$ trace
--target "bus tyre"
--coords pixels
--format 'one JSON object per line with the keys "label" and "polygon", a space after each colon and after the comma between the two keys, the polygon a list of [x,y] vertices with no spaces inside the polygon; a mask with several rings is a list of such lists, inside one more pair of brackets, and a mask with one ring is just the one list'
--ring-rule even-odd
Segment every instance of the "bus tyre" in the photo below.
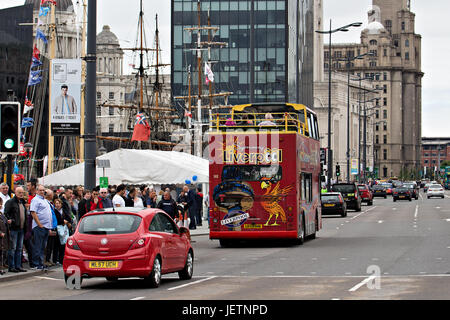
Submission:
{"label": "bus tyre", "polygon": [[302,215],[301,221],[302,221],[298,235],[298,236],[295,242],[296,242],[297,245],[303,245],[303,244],[305,240],[305,220],[303,214]]}
{"label": "bus tyre", "polygon": [[219,243],[222,248],[232,247],[231,246],[231,241],[227,239],[219,239]]}
{"label": "bus tyre", "polygon": [[308,237],[311,239],[316,239],[316,233],[318,230],[318,216],[317,211],[315,215],[315,219],[314,232]]}

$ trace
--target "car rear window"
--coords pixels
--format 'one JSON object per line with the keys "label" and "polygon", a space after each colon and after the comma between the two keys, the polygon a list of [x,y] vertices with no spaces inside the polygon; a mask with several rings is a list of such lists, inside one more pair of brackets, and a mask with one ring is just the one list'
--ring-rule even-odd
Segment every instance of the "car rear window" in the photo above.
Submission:
{"label": "car rear window", "polygon": [[339,202],[340,200],[339,195],[322,195],[322,202]]}
{"label": "car rear window", "polygon": [[340,192],[348,193],[355,192],[355,186],[353,185],[333,185],[332,188],[333,191]]}
{"label": "car rear window", "polygon": [[125,214],[96,214],[98,215],[87,216],[81,220],[81,222],[78,231],[83,234],[126,234],[135,232],[138,228],[141,222],[141,217],[135,215]]}
{"label": "car rear window", "polygon": [[361,190],[367,190],[366,186],[358,186],[358,189]]}
{"label": "car rear window", "polygon": [[432,185],[428,188],[433,189],[440,189],[443,187],[441,185],[435,184],[433,185]]}

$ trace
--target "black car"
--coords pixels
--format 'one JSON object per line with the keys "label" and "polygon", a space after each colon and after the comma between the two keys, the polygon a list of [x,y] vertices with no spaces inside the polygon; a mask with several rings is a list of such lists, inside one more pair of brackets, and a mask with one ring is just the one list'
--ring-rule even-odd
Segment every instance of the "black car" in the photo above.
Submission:
{"label": "black car", "polygon": [[382,185],[374,185],[372,188],[373,193],[373,197],[384,197],[386,200],[387,196],[386,187]]}
{"label": "black car", "polygon": [[393,200],[394,202],[398,200],[407,200],[411,201],[412,199],[411,193],[409,188],[405,187],[398,187],[393,190]]}
{"label": "black car", "polygon": [[347,206],[341,193],[337,192],[332,192],[328,193],[325,193],[321,194],[321,199],[322,215],[341,215],[342,217],[346,217],[347,215]]}
{"label": "black car", "polygon": [[418,200],[419,189],[418,189],[416,184],[412,183],[406,183],[402,186],[409,189],[411,194],[411,197],[415,199],[416,200]]}
{"label": "black car", "polygon": [[344,200],[347,204],[347,208],[354,209],[357,211],[361,211],[361,205],[362,199],[359,191],[357,187],[356,183],[340,183],[332,185],[331,190],[331,191],[336,192],[340,192],[344,198]]}

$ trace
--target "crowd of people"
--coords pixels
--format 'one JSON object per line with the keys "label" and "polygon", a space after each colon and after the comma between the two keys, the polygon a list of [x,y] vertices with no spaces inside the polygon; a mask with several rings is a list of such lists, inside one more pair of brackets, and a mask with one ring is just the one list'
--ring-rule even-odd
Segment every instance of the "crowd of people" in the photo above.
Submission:
{"label": "crowd of people", "polygon": [[44,269],[57,265],[62,265],[64,254],[65,243],[67,239],[75,230],[77,223],[87,213],[93,210],[120,207],[158,208],[166,212],[180,226],[188,227],[192,230],[202,225],[203,215],[203,204],[208,205],[208,196],[203,196],[201,189],[194,186],[185,185],[178,195],[175,189],[167,188],[158,192],[152,187],[144,185],[138,187],[121,185],[104,188],[96,187],[92,190],[88,190],[83,187],[50,189],[38,184],[36,179],[32,178],[25,186],[18,186],[13,190],[9,190],[9,186],[5,183],[0,184],[0,276],[7,271],[12,273],[27,272],[22,263],[28,262],[31,269]]}

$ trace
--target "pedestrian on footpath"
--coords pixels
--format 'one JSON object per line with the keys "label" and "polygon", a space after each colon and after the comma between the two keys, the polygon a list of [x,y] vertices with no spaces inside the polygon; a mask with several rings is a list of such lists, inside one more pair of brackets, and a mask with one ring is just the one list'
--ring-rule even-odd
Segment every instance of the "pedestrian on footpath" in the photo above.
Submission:
{"label": "pedestrian on footpath", "polygon": [[129,190],[128,194],[125,198],[125,206],[128,207],[134,207],[134,199],[136,196],[136,188],[132,187]]}
{"label": "pedestrian on footpath", "polygon": [[83,199],[79,202],[78,207],[78,221],[80,221],[83,216],[88,212],[87,207],[87,203],[91,198],[91,191],[86,189],[86,190],[83,191]]}
{"label": "pedestrian on footpath", "polygon": [[10,231],[10,244],[8,252],[8,272],[26,272],[26,270],[22,268],[22,252],[24,235],[26,231],[26,210],[24,196],[24,189],[21,187],[17,187],[15,191],[15,196],[6,202],[4,210],[4,213],[8,220]]}
{"label": "pedestrian on footpath", "polygon": [[7,183],[1,183],[0,186],[0,198],[1,198],[3,202],[3,206],[0,210],[0,212],[4,213],[4,211],[6,203],[10,198],[9,191],[9,187]]}
{"label": "pedestrian on footpath", "polygon": [[44,198],[45,194],[45,188],[42,184],[37,187],[37,194],[31,202],[30,207],[30,211],[33,218],[32,228],[33,240],[32,244],[33,260],[34,269],[44,269],[44,252],[48,238],[50,230],[52,226],[52,214],[50,205],[46,199]]}
{"label": "pedestrian on footpath", "polygon": [[194,188],[190,189],[189,190],[189,186],[185,185],[184,190],[187,195],[187,207],[189,211],[190,222],[189,229],[191,230],[195,230],[196,228],[197,210],[198,212],[197,199],[197,193],[195,189]]}
{"label": "pedestrian on footpath", "polygon": [[[61,237],[59,233],[58,232],[57,237],[54,245],[53,258],[53,263],[57,265],[57,266],[62,265],[65,251],[65,243],[61,243]],[[54,209],[55,215],[57,219],[58,226],[63,226],[68,224],[69,222],[67,220],[63,219],[63,215],[62,202],[58,197],[54,201]]]}
{"label": "pedestrian on footpath", "polygon": [[33,218],[31,215],[29,210],[32,199],[36,196],[37,180],[36,178],[30,178],[30,179],[27,183],[28,198],[26,208],[27,206],[27,218],[26,222],[27,226],[27,230],[24,237],[24,245],[27,252],[29,265],[31,269],[33,267],[32,258],[32,224]]}
{"label": "pedestrian on footpath", "polygon": [[147,208],[156,208],[157,204],[157,196],[156,192],[152,190],[151,192],[150,190],[150,194],[147,200],[146,204]]}
{"label": "pedestrian on footpath", "polygon": [[[52,213],[52,227],[50,231],[49,229],[49,234],[47,242],[46,249],[45,260],[44,265],[48,267],[55,265],[57,260],[59,247],[58,246],[59,238],[58,240],[57,231],[58,219],[55,210],[54,201],[59,200],[61,203],[61,200],[53,195],[53,191],[49,189],[46,189],[45,194],[45,199],[49,202]],[[50,261],[53,253],[53,262]]]}
{"label": "pedestrian on footpath", "polygon": [[165,191],[163,195],[163,199],[159,202],[157,208],[161,209],[167,213],[172,219],[175,219],[178,215],[178,210],[177,205],[175,200],[171,197],[170,192],[166,191]]}
{"label": "pedestrian on footpath", "polygon": [[[6,269],[8,268],[7,257],[8,257],[9,241],[9,225],[7,217],[0,211],[0,275],[4,274]],[[0,200],[0,210],[3,206],[3,201],[1,197]]]}
{"label": "pedestrian on footpath", "polygon": [[202,220],[203,202],[203,195],[201,191],[201,187],[197,187],[196,190],[197,191],[196,196],[197,211],[196,214],[196,222],[197,226],[202,226]]}
{"label": "pedestrian on footpath", "polygon": [[99,193],[99,198],[101,201],[104,209],[105,208],[112,208],[113,206],[112,200],[109,197],[108,193],[108,189],[106,188],[100,188]]}
{"label": "pedestrian on footpath", "polygon": [[116,192],[116,193],[113,198],[112,201],[114,207],[125,207],[125,198],[126,186],[123,184],[121,184],[117,187]]}

